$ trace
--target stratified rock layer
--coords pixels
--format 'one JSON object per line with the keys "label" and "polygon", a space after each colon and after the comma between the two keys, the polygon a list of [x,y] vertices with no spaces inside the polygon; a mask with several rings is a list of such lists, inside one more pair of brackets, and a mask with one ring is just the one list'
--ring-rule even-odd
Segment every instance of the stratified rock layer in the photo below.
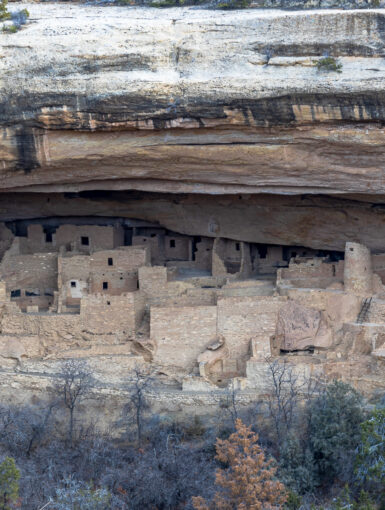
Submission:
{"label": "stratified rock layer", "polygon": [[[0,121],[2,125],[0,186],[3,190],[76,191],[91,189],[134,189],[159,192],[226,193],[385,193],[383,174],[385,155],[383,150],[385,110],[384,77],[385,12],[381,10],[291,12],[259,10],[226,12],[198,9],[166,9],[37,4],[28,6],[32,20],[18,33],[1,36],[1,104]],[[318,71],[315,63],[326,52],[341,61],[342,73]]]}

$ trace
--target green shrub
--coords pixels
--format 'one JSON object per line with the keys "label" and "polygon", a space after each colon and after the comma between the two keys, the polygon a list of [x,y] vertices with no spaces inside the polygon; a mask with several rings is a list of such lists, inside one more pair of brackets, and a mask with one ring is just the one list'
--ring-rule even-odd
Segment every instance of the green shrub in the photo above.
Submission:
{"label": "green shrub", "polygon": [[0,510],[8,510],[13,507],[11,505],[18,499],[19,487],[20,472],[16,466],[14,459],[10,457],[6,457],[4,461],[0,465]]}
{"label": "green shrub", "polygon": [[296,494],[303,494],[314,491],[313,490],[317,484],[317,476],[315,463],[311,452],[308,447],[303,446],[294,434],[289,436],[283,445],[280,452],[279,471],[279,479]]}
{"label": "green shrub", "polygon": [[8,11],[7,8],[7,0],[0,0],[0,20],[3,20],[10,19],[11,15]]}
{"label": "green shrub", "polygon": [[15,25],[14,24],[7,26],[3,27],[3,32],[8,33],[16,33],[18,31],[18,27]]}
{"label": "green shrub", "polygon": [[336,477],[345,481],[349,481],[353,477],[355,452],[360,442],[361,431],[360,426],[364,418],[362,406],[362,398],[350,385],[336,381],[327,386],[325,391],[321,396],[314,400],[310,407],[309,426],[309,437],[310,447],[316,466],[318,479],[323,484],[330,485]]}
{"label": "green shrub", "polygon": [[356,463],[356,473],[359,479],[365,487],[369,489],[371,493],[381,495],[385,484],[385,408],[375,410],[367,420],[361,424],[361,441],[359,445]]}
{"label": "green shrub", "polygon": [[297,494],[293,491],[288,491],[287,496],[287,497],[284,508],[286,510],[297,510],[301,507],[302,503],[302,498]]}
{"label": "green shrub", "polygon": [[10,19],[11,15],[8,11],[7,6],[8,0],[0,0],[0,20]]}
{"label": "green shrub", "polygon": [[227,10],[244,9],[250,7],[252,0],[226,0],[223,2],[221,2],[216,5],[216,8],[223,10]]}
{"label": "green shrub", "polygon": [[316,64],[318,71],[333,72],[341,73],[342,71],[342,64],[335,59],[334,57],[327,56],[318,60]]}

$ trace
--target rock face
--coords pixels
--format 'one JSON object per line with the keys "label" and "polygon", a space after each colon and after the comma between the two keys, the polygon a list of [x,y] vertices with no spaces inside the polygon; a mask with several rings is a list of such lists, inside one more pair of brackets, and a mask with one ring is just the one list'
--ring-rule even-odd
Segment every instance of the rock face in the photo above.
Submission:
{"label": "rock face", "polygon": [[[1,123],[4,129],[0,149],[2,190],[77,191],[87,189],[139,189],[155,191],[206,193],[385,193],[385,186],[381,169],[385,162],[383,146],[385,111],[384,77],[385,12],[381,10],[292,12],[259,10],[226,12],[194,9],[167,9],[32,4],[27,6],[31,13],[31,22],[17,34],[1,35]],[[317,71],[316,62],[326,52],[341,61],[342,73]]]}
{"label": "rock face", "polygon": [[[383,89],[384,77],[385,11],[380,9],[349,11],[330,10],[314,11],[245,10],[228,12],[187,8],[165,9],[49,4],[30,4],[31,20],[20,32],[1,36],[0,139],[0,189],[2,196],[1,220],[74,214],[134,217],[158,222],[176,232],[276,244],[298,244],[320,249],[343,250],[347,241],[361,242],[372,250],[384,250],[384,142],[385,97]],[[325,52],[342,63],[341,73],[318,70],[315,64]],[[17,2],[9,8],[19,9]]]}
{"label": "rock face", "polygon": [[[306,376],[342,377],[370,395],[383,390],[385,295],[385,150],[385,10],[247,10],[226,12],[195,8],[158,9],[133,7],[22,3],[32,13],[29,22],[15,34],[0,34],[0,247],[2,275],[0,322],[0,369],[19,370],[12,380],[22,389],[43,374],[53,378],[59,357],[87,357],[107,390],[119,391],[125,375],[136,363],[157,363],[165,380],[177,383],[188,392],[205,391],[230,379],[244,389],[247,382],[251,399],[267,385],[268,357],[290,358]],[[92,249],[93,234],[104,225],[122,235],[107,248]],[[122,261],[144,243],[158,252],[140,248],[146,255],[124,275]],[[77,234],[59,244],[61,230],[68,228]],[[321,64],[325,54],[337,65],[334,72]],[[187,251],[182,257],[166,256],[166,248]],[[372,309],[363,309],[363,299],[373,299]],[[174,406],[187,397],[174,393]],[[24,260],[31,264],[24,279]],[[111,285],[112,272],[120,287]],[[51,267],[52,281],[44,281]],[[161,396],[170,405],[170,394]]]}
{"label": "rock face", "polygon": [[277,321],[276,338],[279,342],[279,346],[281,350],[288,351],[303,350],[313,348],[326,349],[332,345],[332,333],[328,329],[324,319],[319,311],[302,306],[292,301],[280,310]]}

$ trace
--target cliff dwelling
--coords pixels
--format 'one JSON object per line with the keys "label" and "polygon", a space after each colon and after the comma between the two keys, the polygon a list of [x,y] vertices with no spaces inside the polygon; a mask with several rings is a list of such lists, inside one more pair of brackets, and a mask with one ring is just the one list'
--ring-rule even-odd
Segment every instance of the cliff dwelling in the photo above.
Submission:
{"label": "cliff dwelling", "polygon": [[[253,198],[240,195],[226,198],[226,208],[219,202],[215,218],[203,208],[209,200],[185,196],[171,198],[165,195],[99,193],[87,199],[77,194],[33,196],[36,213],[45,202],[46,217],[19,218],[26,195],[14,196],[6,221],[0,224],[2,258],[0,268],[2,314],[1,357],[22,369],[42,359],[57,359],[70,356],[100,359],[111,354],[135,362],[152,363],[163,376],[163,383],[187,391],[209,392],[236,383],[241,390],[263,391],[267,360],[273,357],[293,360],[299,371],[307,374],[352,377],[352,365],[359,373],[361,389],[370,392],[376,379],[381,384],[381,365],[384,353],[385,295],[382,280],[385,276],[385,252],[372,253],[361,243],[347,242],[344,250],[339,250],[341,239],[333,239],[329,245],[318,239],[306,238],[313,247],[296,244],[267,244],[263,230],[264,214],[257,215],[253,234],[255,242],[249,240],[250,225],[239,222],[237,238],[221,237],[236,219],[232,212],[238,201],[253,207]],[[88,214],[101,208],[105,199],[114,216],[98,216]],[[166,214],[164,225],[155,221],[161,217],[156,209],[161,202]],[[52,215],[64,209],[84,215],[68,216]],[[168,221],[168,208],[179,205],[179,212]],[[370,374],[370,383],[362,384],[362,370]],[[301,240],[294,232],[282,234],[281,241],[288,235]],[[134,209],[137,217],[126,217]],[[269,214],[269,222],[277,220]],[[125,216],[115,214],[124,210]]]}
{"label": "cliff dwelling", "polygon": [[[172,19],[166,10],[157,10],[157,24],[151,22],[151,10],[131,10],[128,18],[118,6],[110,7],[107,25],[89,5],[77,5],[69,27],[61,4],[30,4],[34,22],[13,35],[3,35],[0,158],[0,366],[11,376],[21,400],[32,382],[44,395],[61,359],[88,359],[103,390],[118,392],[135,363],[153,366],[163,391],[159,399],[165,407],[209,401],[210,394],[234,384],[249,401],[265,392],[267,360],[290,360],[300,376],[344,379],[368,396],[384,390],[385,336],[385,254],[384,105],[383,14],[375,10],[328,12],[309,16],[304,12],[225,11],[179,10]],[[339,70],[332,75],[316,66],[325,49],[340,60]],[[79,43],[72,47],[74,32]]]}

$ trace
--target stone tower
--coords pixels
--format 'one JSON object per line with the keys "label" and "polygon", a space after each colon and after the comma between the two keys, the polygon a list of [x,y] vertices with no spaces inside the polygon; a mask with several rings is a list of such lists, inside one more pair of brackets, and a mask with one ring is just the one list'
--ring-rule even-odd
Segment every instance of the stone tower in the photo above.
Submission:
{"label": "stone tower", "polygon": [[353,242],[347,242],[345,248],[344,279],[345,290],[358,295],[367,295],[372,293],[373,287],[373,277],[371,255],[370,250],[363,245]]}

